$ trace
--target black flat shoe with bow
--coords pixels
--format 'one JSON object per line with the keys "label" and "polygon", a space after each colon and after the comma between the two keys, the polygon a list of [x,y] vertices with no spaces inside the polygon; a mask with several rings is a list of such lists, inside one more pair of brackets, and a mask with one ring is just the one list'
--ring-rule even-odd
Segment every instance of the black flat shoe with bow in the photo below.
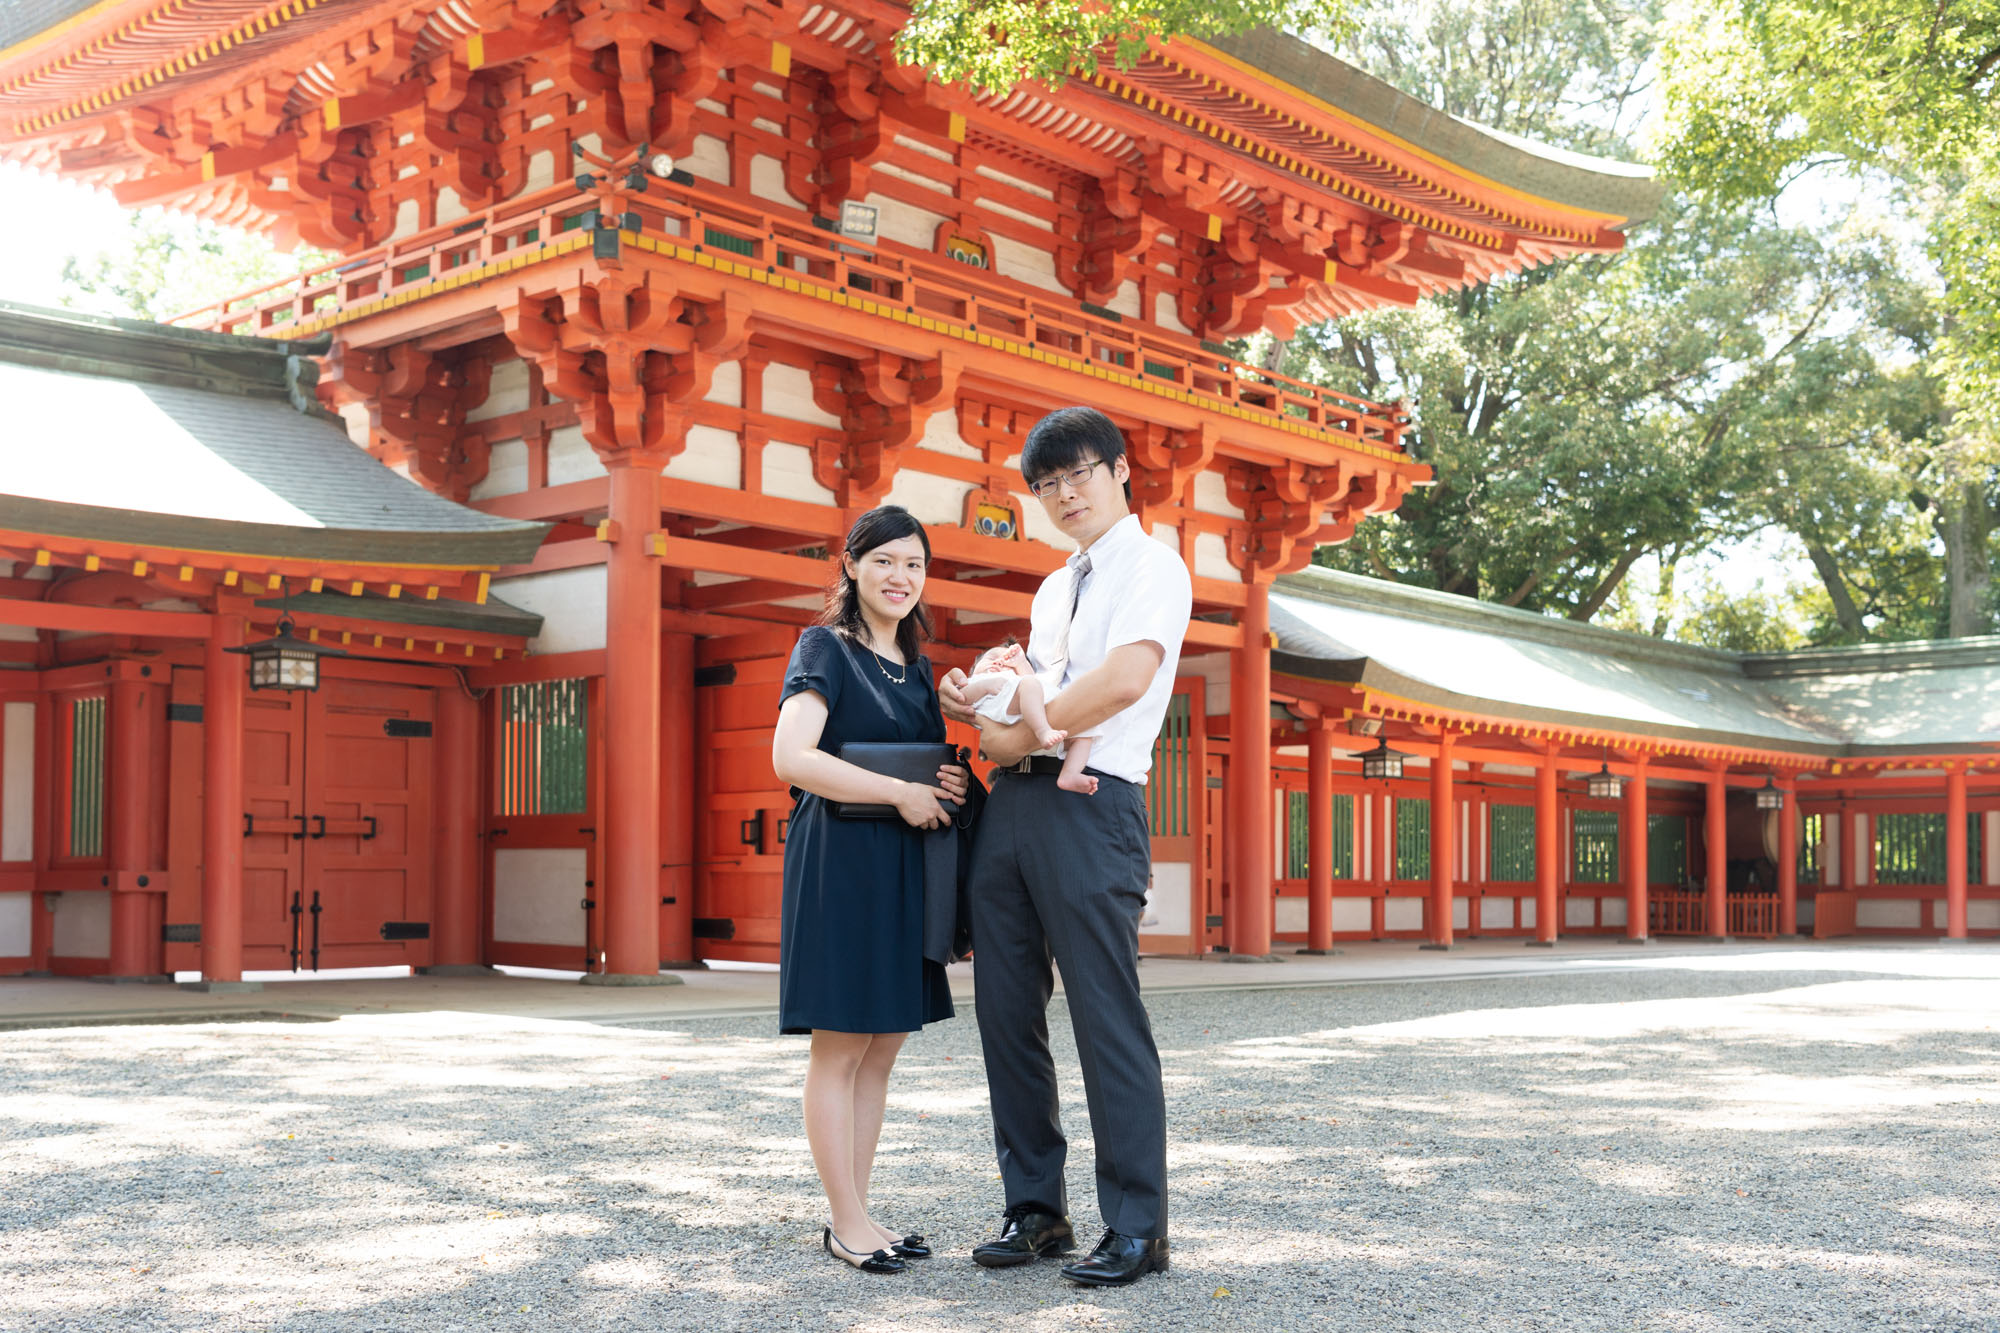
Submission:
{"label": "black flat shoe with bow", "polygon": [[858,1251],[852,1251],[836,1238],[829,1227],[823,1227],[823,1246],[828,1254],[864,1272],[888,1274],[904,1272],[908,1268],[905,1260],[883,1249],[878,1249],[864,1257]]}
{"label": "black flat shoe with bow", "polygon": [[905,1235],[901,1240],[893,1242],[889,1248],[895,1255],[905,1259],[927,1259],[932,1257],[933,1251],[922,1234]]}

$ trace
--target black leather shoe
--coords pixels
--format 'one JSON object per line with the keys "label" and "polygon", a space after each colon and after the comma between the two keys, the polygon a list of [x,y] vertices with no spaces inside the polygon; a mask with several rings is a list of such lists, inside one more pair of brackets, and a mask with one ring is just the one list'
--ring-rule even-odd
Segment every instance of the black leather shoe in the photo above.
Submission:
{"label": "black leather shoe", "polygon": [[890,1249],[895,1255],[907,1259],[927,1259],[932,1257],[933,1251],[921,1234],[910,1234],[891,1244]]}
{"label": "black leather shoe", "polygon": [[1165,1273],[1168,1269],[1169,1244],[1166,1238],[1135,1238],[1108,1229],[1093,1252],[1083,1260],[1063,1266],[1061,1276],[1079,1284],[1097,1286],[1128,1285],[1149,1272]]}
{"label": "black leather shoe", "polygon": [[[891,1274],[906,1271],[907,1265],[904,1260],[883,1249],[878,1249],[863,1257],[861,1252],[849,1250],[844,1244],[837,1241],[829,1227],[824,1227],[823,1232],[823,1246],[829,1255],[862,1271],[870,1273]],[[855,1255],[859,1262],[849,1259],[848,1255]]]}
{"label": "black leather shoe", "polygon": [[1043,1211],[1033,1204],[1011,1206],[1004,1215],[1002,1232],[999,1238],[976,1246],[971,1254],[975,1262],[983,1267],[996,1268],[1017,1266],[1045,1256],[1074,1253],[1074,1231],[1067,1217]]}

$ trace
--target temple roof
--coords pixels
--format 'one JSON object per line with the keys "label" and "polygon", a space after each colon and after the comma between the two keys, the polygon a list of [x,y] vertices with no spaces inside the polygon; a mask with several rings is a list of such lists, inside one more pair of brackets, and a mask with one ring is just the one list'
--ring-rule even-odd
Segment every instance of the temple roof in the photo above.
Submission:
{"label": "temple roof", "polygon": [[10,444],[0,451],[0,530],[143,546],[291,559],[448,569],[489,568],[530,559],[547,526],[488,516],[429,492],[352,445],[339,418],[321,409],[313,393],[318,345],[216,334],[0,302],[0,401],[6,404]]}
{"label": "temple roof", "polygon": [[1839,757],[1868,757],[1989,750],[2000,741],[2000,636],[1865,648],[1748,655],[1681,644],[1314,567],[1279,579],[1271,598],[1275,672],[1358,685],[1398,699],[1487,717]]}

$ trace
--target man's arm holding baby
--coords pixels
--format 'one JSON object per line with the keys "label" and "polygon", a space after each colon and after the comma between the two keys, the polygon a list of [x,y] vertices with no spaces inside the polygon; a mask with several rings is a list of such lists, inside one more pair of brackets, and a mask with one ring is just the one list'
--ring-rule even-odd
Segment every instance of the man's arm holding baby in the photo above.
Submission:
{"label": "man's arm holding baby", "polygon": [[[1114,647],[1099,665],[1070,683],[1046,706],[1050,725],[1073,735],[1087,731],[1135,703],[1145,695],[1165,656],[1162,646],[1149,640]],[[996,764],[1009,765],[1041,748],[1032,728],[1021,722],[1001,723],[975,715],[964,700],[960,687],[967,677],[955,668],[937,686],[941,705],[947,717],[981,728],[981,750]]]}

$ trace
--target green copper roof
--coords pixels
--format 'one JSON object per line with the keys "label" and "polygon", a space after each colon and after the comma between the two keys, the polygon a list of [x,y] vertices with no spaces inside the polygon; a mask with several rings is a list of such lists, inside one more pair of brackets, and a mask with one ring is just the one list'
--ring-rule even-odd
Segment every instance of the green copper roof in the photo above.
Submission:
{"label": "green copper roof", "polygon": [[0,303],[0,392],[11,442],[0,453],[0,528],[153,546],[332,562],[441,567],[487,567],[529,560],[547,526],[492,517],[438,496],[385,467],[350,441],[340,420],[320,407],[314,394],[317,346],[244,338]]}
{"label": "green copper roof", "polygon": [[1674,643],[1317,568],[1279,579],[1272,596],[1272,627],[1279,637],[1273,670],[1313,678],[1354,683],[1416,702],[1524,721],[1625,730],[1704,743],[1737,744],[1831,756],[1990,750],[2000,743],[2000,637],[1784,654],[1738,654]]}

